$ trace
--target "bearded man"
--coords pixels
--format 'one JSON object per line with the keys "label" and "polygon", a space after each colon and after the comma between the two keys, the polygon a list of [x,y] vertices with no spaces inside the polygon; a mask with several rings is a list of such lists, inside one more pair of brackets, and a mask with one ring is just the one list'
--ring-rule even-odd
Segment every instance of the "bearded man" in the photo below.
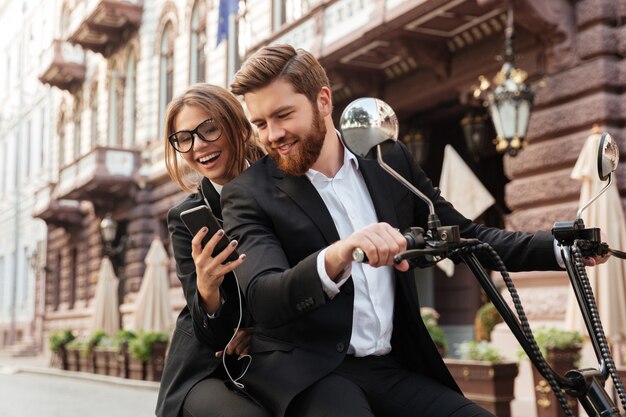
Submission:
{"label": "bearded man", "polygon": [[[237,271],[250,310],[257,323],[251,344],[252,363],[243,380],[247,390],[278,416],[310,417],[435,416],[492,416],[461,394],[431,340],[420,317],[416,287],[405,261],[395,266],[392,256],[406,249],[406,241],[398,231],[427,224],[428,206],[373,162],[357,157],[345,148],[331,118],[332,106],[331,89],[324,69],[311,53],[284,44],[262,47],[243,64],[230,88],[235,95],[242,95],[268,155],[225,186],[222,193],[224,223],[227,234],[238,241],[238,250],[247,257]],[[472,223],[446,202],[400,142],[385,157],[386,162],[433,200],[443,225],[459,224],[462,236],[488,242],[497,250],[510,270],[558,270],[553,241],[549,232],[527,233],[502,231]],[[369,264],[352,263],[352,250],[360,247],[369,259]]]}

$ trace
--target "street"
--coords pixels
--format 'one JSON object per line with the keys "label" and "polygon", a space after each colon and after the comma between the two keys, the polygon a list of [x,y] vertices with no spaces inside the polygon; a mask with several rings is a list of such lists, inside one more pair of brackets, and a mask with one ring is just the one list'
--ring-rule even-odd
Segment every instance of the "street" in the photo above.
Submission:
{"label": "street", "polygon": [[4,417],[98,417],[102,416],[129,417],[153,416],[157,397],[157,387],[130,386],[130,385],[75,378],[62,375],[51,375],[27,372],[0,372],[0,414]]}

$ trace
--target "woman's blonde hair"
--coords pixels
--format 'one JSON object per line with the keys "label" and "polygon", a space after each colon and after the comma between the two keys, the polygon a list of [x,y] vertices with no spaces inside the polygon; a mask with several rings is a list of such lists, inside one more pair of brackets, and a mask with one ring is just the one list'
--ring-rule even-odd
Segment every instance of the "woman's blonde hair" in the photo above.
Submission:
{"label": "woman's blonde hair", "polygon": [[233,178],[241,173],[245,168],[247,159],[253,161],[259,158],[262,154],[254,141],[252,128],[239,101],[229,92],[221,87],[204,83],[192,85],[184,92],[172,100],[168,106],[165,119],[165,136],[164,140],[165,152],[165,163],[168,174],[177,185],[182,189],[189,192],[195,192],[199,183],[198,179],[190,178],[189,174],[191,170],[186,164],[181,164],[181,159],[169,142],[168,137],[175,132],[175,120],[184,107],[195,107],[206,111],[215,121],[222,134],[220,140],[226,140],[231,148],[230,159],[226,164],[228,176]]}

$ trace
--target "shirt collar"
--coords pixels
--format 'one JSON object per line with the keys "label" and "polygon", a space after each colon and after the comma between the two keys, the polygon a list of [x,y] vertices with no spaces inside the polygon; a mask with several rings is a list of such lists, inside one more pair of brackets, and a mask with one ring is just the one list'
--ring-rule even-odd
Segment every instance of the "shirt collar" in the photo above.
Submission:
{"label": "shirt collar", "polygon": [[[215,189],[219,196],[220,195],[221,197],[221,192],[223,188],[223,185],[218,184],[209,179],[209,180]],[[249,166],[250,168],[250,163],[247,159],[246,161],[245,168],[246,170]]]}
{"label": "shirt collar", "polygon": [[[357,171],[359,167],[359,162],[355,155],[347,149],[341,140],[341,142],[344,152],[344,158],[343,162],[342,167],[338,173],[338,175],[343,167],[349,165]],[[308,169],[305,174],[310,181],[313,182],[316,180],[331,180],[320,172],[313,169]],[[336,133],[340,139],[341,139],[341,133],[336,129]]]}

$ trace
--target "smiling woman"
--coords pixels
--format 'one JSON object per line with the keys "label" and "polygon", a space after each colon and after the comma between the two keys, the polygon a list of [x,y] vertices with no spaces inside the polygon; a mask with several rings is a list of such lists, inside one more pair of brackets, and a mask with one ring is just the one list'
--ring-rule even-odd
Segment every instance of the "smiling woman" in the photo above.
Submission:
{"label": "smiling woman", "polygon": [[[157,415],[169,417],[185,416],[208,417],[219,415],[229,417],[263,417],[267,415],[261,406],[248,396],[237,381],[243,371],[242,362],[235,359],[247,353],[252,327],[249,315],[241,297],[233,270],[244,262],[245,256],[241,255],[235,261],[221,265],[235,249],[237,242],[231,242],[224,250],[213,255],[214,249],[223,236],[223,231],[219,231],[202,247],[201,242],[207,232],[203,229],[195,236],[185,227],[180,217],[181,212],[206,205],[221,222],[220,192],[223,186],[247,168],[261,153],[252,141],[252,130],[240,103],[225,89],[207,84],[196,84],[172,100],[167,110],[164,141],[166,167],[172,179],[184,190],[193,193],[168,213],[168,227],[173,245],[177,275],[181,282],[187,304],[180,313],[165,366],[157,404]],[[225,381],[240,388],[232,391]],[[197,173],[192,179],[189,172]]]}

